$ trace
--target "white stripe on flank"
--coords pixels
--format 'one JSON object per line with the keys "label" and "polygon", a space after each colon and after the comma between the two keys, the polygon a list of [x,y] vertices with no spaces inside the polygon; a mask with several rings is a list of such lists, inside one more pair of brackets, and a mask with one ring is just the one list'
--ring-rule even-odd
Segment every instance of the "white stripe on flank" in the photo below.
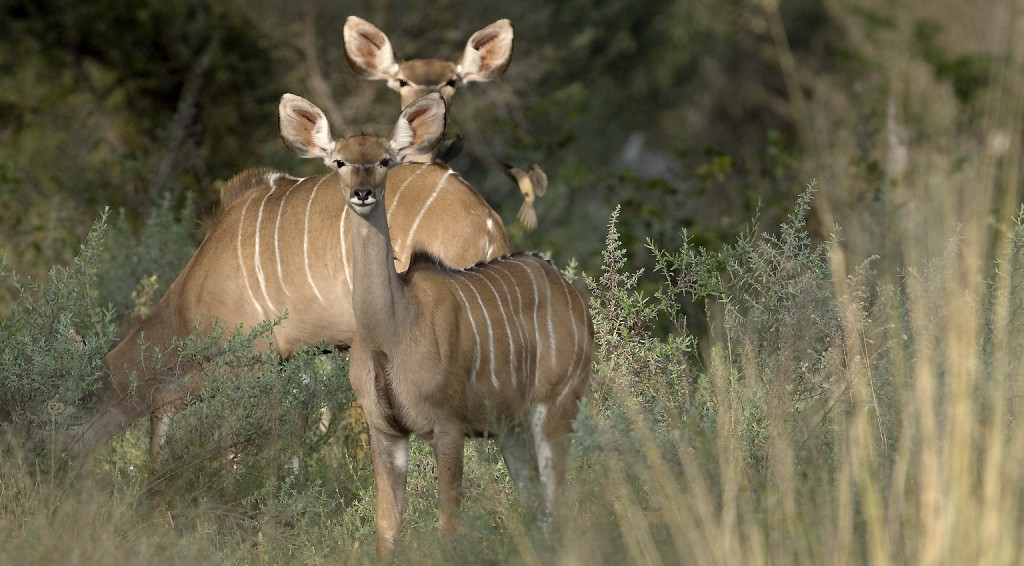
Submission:
{"label": "white stripe on flank", "polygon": [[482,273],[474,271],[473,273],[482,279],[491,290],[497,302],[506,331],[508,344],[508,350],[509,366],[511,377],[512,385],[515,386],[517,382],[516,365],[513,358],[515,351],[515,345],[512,338],[511,329],[508,322],[508,315],[505,311],[502,300],[498,293],[496,288],[490,282]]}
{"label": "white stripe on flank", "polygon": [[393,212],[395,209],[401,195],[406,187],[416,179],[425,169],[431,165],[430,163],[424,163],[417,171],[412,174],[402,183],[394,194],[394,197],[391,204],[388,209],[387,216],[388,222],[390,226]]}
{"label": "white stripe on flank", "polygon": [[346,248],[347,239],[345,237],[345,223],[347,212],[349,208],[347,204],[343,204],[340,223],[339,232],[340,236],[339,241],[341,252],[341,258],[347,285],[350,292],[352,288],[352,281],[349,261],[347,257]]}
{"label": "white stripe on flank", "polygon": [[242,278],[245,282],[246,288],[252,301],[258,312],[261,320],[265,320],[266,316],[262,307],[257,300],[254,294],[249,281],[243,257],[242,245],[243,237],[243,231],[245,227],[245,217],[249,206],[252,202],[255,195],[254,193],[249,195],[243,208],[239,220],[239,226],[236,245],[237,251],[237,257]]}
{"label": "white stripe on flank", "polygon": [[[579,329],[577,328],[579,321],[576,316],[573,306],[573,299],[570,293],[569,285],[560,275],[558,278],[564,291],[569,311],[568,323],[572,328],[574,349],[572,359],[564,388],[557,398],[556,403],[560,405],[564,397],[569,391],[571,387],[578,378],[581,372],[577,367],[581,368],[585,362],[585,358],[584,354],[581,350],[581,345],[579,339]],[[574,289],[572,289],[572,294],[576,294]],[[577,362],[577,356],[579,356],[579,362]]]}
{"label": "white stripe on flank", "polygon": [[322,182],[333,175],[325,175],[314,187],[310,195],[305,214],[303,248],[304,263],[308,282],[321,303],[326,304],[313,279],[310,267],[308,246],[309,240],[309,220],[311,207],[317,191]]}
{"label": "white stripe on flank", "polygon": [[276,313],[277,310],[269,297],[260,254],[261,230],[261,226],[263,214],[266,203],[269,198],[276,190],[273,180],[271,180],[271,189],[262,199],[257,216],[255,232],[254,233],[254,261],[255,269],[264,299],[268,308],[271,313]]}
{"label": "white stripe on flank", "polygon": [[529,379],[530,375],[529,368],[529,340],[523,315],[523,302],[519,287],[514,283],[512,274],[504,268],[500,260],[490,264],[494,269],[502,272],[505,276],[497,279],[506,294],[510,299],[510,309],[512,309],[511,302],[511,294],[506,283],[506,279],[511,282],[516,295],[516,307],[513,312],[513,317],[517,325],[517,330],[519,337],[519,366],[524,374],[524,384],[527,388],[530,386]]}
{"label": "white stripe on flank", "polygon": [[285,204],[285,202],[293,189],[306,179],[298,180],[298,181],[289,187],[281,199],[275,224],[274,235],[274,240],[276,260],[277,269],[279,282],[286,295],[290,297],[290,292],[285,284],[281,259],[280,246],[279,230]]}
{"label": "white stripe on flank", "polygon": [[487,327],[489,343],[489,358],[491,373],[491,380],[496,390],[500,390],[500,385],[497,379],[496,374],[494,350],[494,341],[493,330],[489,316],[479,293],[473,285],[467,281],[469,287],[475,295],[483,313]]}
{"label": "white stripe on flank", "polygon": [[538,317],[539,296],[539,292],[535,278],[528,265],[516,258],[509,258],[510,261],[523,267],[530,279],[534,295],[533,306],[533,325],[535,332],[535,340],[534,344],[535,348],[535,363],[534,376],[535,382],[539,376],[540,361],[542,350],[542,344],[540,336]]}
{"label": "white stripe on flank", "polygon": [[459,278],[452,278],[453,285],[460,297],[464,306],[466,315],[468,316],[474,334],[475,342],[475,359],[474,368],[472,373],[470,382],[475,389],[476,385],[476,380],[479,372],[481,361],[481,346],[479,334],[468,301],[459,286]]}
{"label": "white stripe on flank", "polygon": [[557,361],[556,357],[557,349],[553,321],[553,311],[551,287],[552,285],[545,272],[545,266],[549,266],[545,261],[540,267],[545,282],[547,309],[547,326],[549,334],[551,361],[551,367],[553,371],[557,368]]}
{"label": "white stripe on flank", "polygon": [[435,199],[448,177],[452,174],[452,170],[449,169],[442,175],[433,192],[424,204],[415,220],[411,226],[405,242],[405,249],[409,250],[416,230],[420,222],[431,204]]}

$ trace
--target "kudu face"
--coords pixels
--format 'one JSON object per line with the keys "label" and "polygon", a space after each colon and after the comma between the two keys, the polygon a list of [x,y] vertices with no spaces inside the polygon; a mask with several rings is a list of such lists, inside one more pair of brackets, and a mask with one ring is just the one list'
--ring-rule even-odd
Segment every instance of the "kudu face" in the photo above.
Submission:
{"label": "kudu face", "polygon": [[387,172],[392,165],[398,162],[398,158],[392,153],[388,144],[379,138],[363,135],[337,140],[335,148],[329,159],[337,169],[341,179],[341,187],[345,191],[350,209],[361,216],[368,214],[376,204],[383,201]]}
{"label": "kudu face", "polygon": [[365,217],[383,200],[388,170],[410,156],[432,151],[443,135],[446,123],[446,107],[443,97],[438,93],[432,93],[409,104],[399,117],[390,139],[361,135],[333,140],[324,113],[310,101],[296,95],[286,94],[282,97],[279,109],[281,136],[287,146],[300,157],[321,158],[327,165],[337,169],[350,209],[357,214]]}
{"label": "kudu face", "polygon": [[402,108],[431,92],[439,92],[449,105],[456,90],[468,83],[489,81],[504,74],[511,59],[513,39],[513,28],[507,19],[498,20],[473,34],[468,41],[459,60],[455,62],[438,59],[415,59],[402,62],[397,62],[388,36],[371,23],[355,16],[350,16],[346,21],[343,32],[346,56],[351,68],[362,77],[373,80],[386,80],[389,87],[400,94]]}

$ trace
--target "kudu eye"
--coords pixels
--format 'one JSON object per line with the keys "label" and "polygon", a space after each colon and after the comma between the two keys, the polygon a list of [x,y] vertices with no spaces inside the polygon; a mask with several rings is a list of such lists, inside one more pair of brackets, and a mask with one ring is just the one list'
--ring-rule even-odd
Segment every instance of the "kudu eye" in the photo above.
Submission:
{"label": "kudu eye", "polygon": [[445,84],[445,86],[452,87],[453,89],[456,85],[456,81],[457,82],[455,78],[450,78]]}
{"label": "kudu eye", "polygon": [[409,83],[407,80],[403,79],[399,79],[398,82],[398,83],[400,87],[405,87],[409,85]]}
{"label": "kudu eye", "polygon": [[335,160],[334,163],[338,169],[340,169],[346,165],[345,161],[338,159],[340,160]]}
{"label": "kudu eye", "polygon": [[389,167],[391,163],[391,160],[387,158],[380,160],[379,165],[380,167],[385,168]]}

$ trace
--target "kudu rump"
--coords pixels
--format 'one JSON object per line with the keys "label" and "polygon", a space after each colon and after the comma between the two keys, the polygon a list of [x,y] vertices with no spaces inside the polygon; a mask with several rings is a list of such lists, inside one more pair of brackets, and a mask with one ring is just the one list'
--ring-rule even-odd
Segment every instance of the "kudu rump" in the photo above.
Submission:
{"label": "kudu rump", "polygon": [[[564,480],[568,437],[579,400],[589,382],[594,344],[593,326],[584,300],[551,264],[536,254],[511,254],[462,270],[426,254],[416,254],[408,271],[401,275],[395,268],[391,243],[396,224],[386,205],[397,163],[432,150],[443,134],[446,120],[445,101],[435,92],[413,102],[401,113],[390,140],[364,135],[332,140],[322,111],[302,97],[285,94],[280,105],[282,136],[300,156],[320,158],[338,171],[342,191],[335,194],[351,212],[349,225],[353,304],[357,333],[351,349],[350,380],[367,418],[377,493],[377,553],[388,554],[399,531],[405,498],[410,433],[418,435],[433,447],[437,461],[441,534],[454,533],[462,486],[464,440],[468,436],[492,435],[498,438],[504,460],[524,499],[531,503],[529,486],[538,475],[543,485],[544,511],[551,513]],[[452,214],[474,214],[467,209]]]}
{"label": "kudu rump", "polygon": [[[186,395],[199,392],[184,390],[187,376],[172,370],[147,367],[141,360],[151,360],[156,349],[173,354],[172,340],[190,335],[198,320],[207,333],[218,318],[228,330],[240,325],[247,331],[264,320],[271,320],[287,312],[287,318],[272,330],[273,346],[283,358],[322,341],[336,345],[350,345],[355,333],[355,317],[352,309],[353,249],[348,236],[353,216],[343,199],[339,176],[331,174],[299,179],[266,168],[245,171],[228,182],[222,190],[222,210],[198,249],[149,317],[140,322],[104,359],[108,368],[95,394],[95,405],[86,420],[69,429],[64,446],[72,454],[101,443],[144,415],[152,415],[151,453],[155,459],[169,420],[165,419]],[[502,220],[473,188],[449,168],[423,162],[393,168],[388,178],[391,187],[385,204],[392,227],[395,269],[406,270],[414,250],[425,250],[453,266],[465,267],[509,253],[510,247]],[[325,122],[323,114],[293,114],[287,118],[308,126]],[[289,145],[298,154],[323,152],[325,147]]]}

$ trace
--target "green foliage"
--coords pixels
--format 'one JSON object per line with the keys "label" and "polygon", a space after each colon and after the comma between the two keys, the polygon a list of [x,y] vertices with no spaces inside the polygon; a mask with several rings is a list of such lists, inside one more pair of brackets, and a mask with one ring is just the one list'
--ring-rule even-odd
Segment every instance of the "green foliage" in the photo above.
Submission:
{"label": "green foliage", "polygon": [[120,211],[109,234],[99,274],[99,281],[103,302],[112,304],[122,315],[144,301],[151,308],[181,271],[195,250],[197,242],[195,221],[196,213],[194,200],[190,192],[179,208],[170,194],[164,195],[158,204],[143,221],[140,228],[135,229],[124,210]]}
{"label": "green foliage", "polygon": [[52,268],[45,283],[32,280],[22,281],[0,268],[0,275],[11,280],[21,296],[8,316],[0,321],[0,373],[5,381],[0,393],[0,424],[6,429],[12,428],[21,435],[50,425],[92,387],[101,369],[101,360],[113,338],[113,313],[98,303],[97,266],[107,228],[105,213],[94,225],[72,266]]}

